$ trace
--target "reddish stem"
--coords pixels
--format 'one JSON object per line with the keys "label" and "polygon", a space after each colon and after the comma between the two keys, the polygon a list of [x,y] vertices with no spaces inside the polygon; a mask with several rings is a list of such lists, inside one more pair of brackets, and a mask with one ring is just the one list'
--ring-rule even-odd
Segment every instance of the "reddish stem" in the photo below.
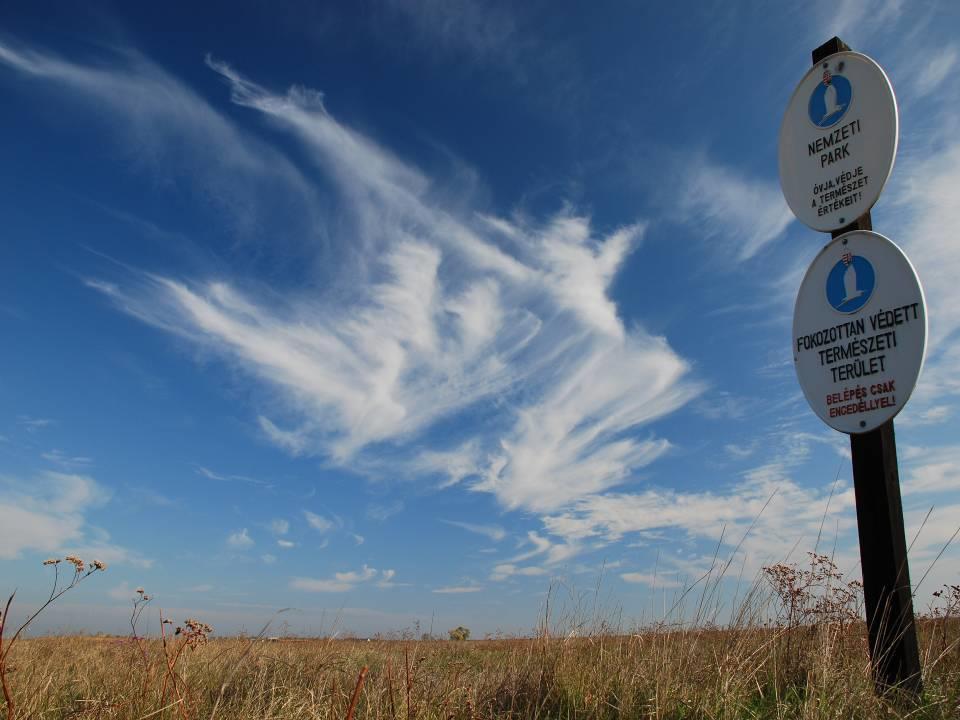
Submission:
{"label": "reddish stem", "polygon": [[369,667],[364,666],[359,673],[358,680],[354,690],[346,717],[346,720],[352,720],[354,711],[356,707],[365,679]]}

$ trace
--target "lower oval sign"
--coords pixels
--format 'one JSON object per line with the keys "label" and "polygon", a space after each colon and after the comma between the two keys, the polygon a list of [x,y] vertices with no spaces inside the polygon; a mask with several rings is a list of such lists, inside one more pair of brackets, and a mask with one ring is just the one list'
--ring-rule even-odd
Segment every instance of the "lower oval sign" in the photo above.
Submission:
{"label": "lower oval sign", "polygon": [[812,409],[828,425],[844,433],[870,432],[892,418],[904,407],[915,386],[923,364],[926,346],[927,318],[923,291],[911,262],[897,245],[878,233],[855,230],[833,239],[815,258],[802,281],[796,302],[793,324],[793,353],[799,382]]}

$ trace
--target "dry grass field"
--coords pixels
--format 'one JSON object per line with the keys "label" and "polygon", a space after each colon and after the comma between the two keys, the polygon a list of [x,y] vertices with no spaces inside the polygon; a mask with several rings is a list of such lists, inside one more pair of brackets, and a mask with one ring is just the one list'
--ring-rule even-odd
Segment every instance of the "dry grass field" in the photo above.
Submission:
{"label": "dry grass field", "polygon": [[163,637],[21,637],[11,646],[12,629],[6,629],[2,671],[12,705],[11,718],[228,718],[379,718],[385,720],[507,718],[960,718],[960,628],[947,608],[920,622],[925,691],[921,701],[876,697],[868,663],[864,625],[852,609],[857,599],[846,595],[857,583],[816,588],[809,583],[829,576],[830,565],[814,559],[809,570],[771,569],[745,596],[733,621],[721,628],[710,623],[710,590],[682,613],[694,621],[664,623],[630,632],[618,631],[605,620],[574,611],[555,619],[546,614],[538,637],[472,641],[225,638],[219,640],[201,623],[163,625]]}

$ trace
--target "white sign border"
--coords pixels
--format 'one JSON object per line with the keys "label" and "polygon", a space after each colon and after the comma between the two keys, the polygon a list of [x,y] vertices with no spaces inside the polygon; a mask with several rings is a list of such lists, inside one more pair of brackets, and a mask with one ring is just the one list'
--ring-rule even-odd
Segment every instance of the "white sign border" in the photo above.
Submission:
{"label": "white sign border", "polygon": [[893,102],[894,132],[894,140],[891,160],[888,172],[881,183],[874,203],[860,212],[857,217],[851,218],[846,222],[823,229],[809,224],[796,213],[784,193],[785,202],[796,219],[806,226],[818,232],[827,233],[842,229],[855,222],[857,218],[869,212],[879,199],[892,173],[896,160],[899,148],[900,127],[899,108],[895,91],[889,77],[882,67],[872,57],[855,51],[848,50],[832,54],[813,65],[802,77],[792,92],[782,119],[778,133],[778,177],[783,132],[790,109],[802,87],[809,76],[821,70],[824,63],[834,60],[839,56],[850,57],[855,56],[866,61],[877,69],[884,79],[890,91]]}

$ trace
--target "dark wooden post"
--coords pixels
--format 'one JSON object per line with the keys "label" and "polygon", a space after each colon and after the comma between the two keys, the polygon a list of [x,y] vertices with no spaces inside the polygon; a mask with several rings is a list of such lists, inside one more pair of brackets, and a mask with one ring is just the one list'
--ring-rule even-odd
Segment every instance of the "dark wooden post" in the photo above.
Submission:
{"label": "dark wooden post", "polygon": [[[893,420],[873,430],[850,436],[860,551],[871,662],[876,683],[881,693],[896,687],[918,696],[923,688],[909,574]],[[835,37],[812,52],[813,65],[817,65],[833,54],[851,49],[842,41]],[[867,212],[842,229],[831,233],[834,238],[853,230],[872,230],[871,214]]]}

